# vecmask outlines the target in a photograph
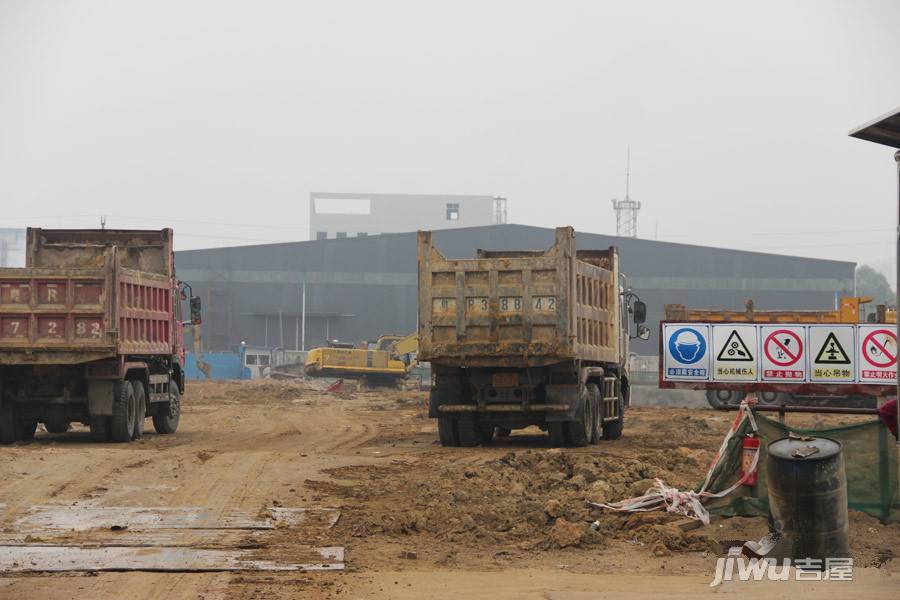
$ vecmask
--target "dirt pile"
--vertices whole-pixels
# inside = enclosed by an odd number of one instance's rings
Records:
[[[333,482],[305,482],[322,492],[355,499],[354,507],[345,511],[346,522],[355,537],[378,535],[400,538],[423,536],[466,546],[484,544],[543,550],[603,543],[607,538],[637,540],[650,545],[658,541],[670,550],[705,549],[705,539],[685,535],[677,528],[665,525],[677,519],[673,515],[657,514],[650,520],[623,514],[606,514],[586,506],[585,500],[607,502],[639,495],[651,486],[655,477],[682,488],[691,486],[696,478],[697,462],[689,451],[672,453],[650,452],[641,460],[619,457],[565,452],[557,449],[512,451],[474,464],[448,463],[446,454],[435,453],[411,465],[345,467],[328,472],[339,481],[350,482],[337,485]],[[689,478],[680,476],[676,471],[692,473]],[[598,528],[592,529],[590,524],[599,518]]]

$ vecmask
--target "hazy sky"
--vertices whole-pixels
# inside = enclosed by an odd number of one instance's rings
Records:
[[[891,271],[896,207],[896,186],[890,149],[848,138],[847,130],[900,105],[900,1],[708,2],[339,1],[303,2],[0,0],[0,226],[96,226],[104,213],[109,227],[174,227],[178,249],[306,239],[309,191],[493,194],[508,197],[510,222],[547,226],[571,224],[586,232],[615,233],[610,198],[623,195],[625,148],[632,146],[632,196],[645,204],[639,219],[639,237],[866,262]]]

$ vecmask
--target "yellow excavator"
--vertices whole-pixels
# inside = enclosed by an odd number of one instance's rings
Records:
[[[365,343],[365,347],[359,348],[347,343],[329,342],[329,346],[312,349],[308,352],[305,364],[305,375],[315,377],[349,377],[363,379],[372,384],[395,384],[407,377],[411,368],[417,365],[415,357],[418,350],[418,333],[412,333],[406,336],[392,335],[383,335],[374,343]]]

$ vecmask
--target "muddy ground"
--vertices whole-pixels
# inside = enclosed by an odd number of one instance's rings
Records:
[[[107,507],[202,507],[213,515],[263,515],[268,507],[339,508],[341,517],[331,529],[315,521],[215,543],[249,549],[254,559],[282,561],[307,560],[311,548],[344,546],[346,570],[333,572],[117,573],[0,574],[0,598],[427,598],[544,598],[657,597],[664,593],[679,599],[707,593],[722,540],[761,538],[768,526],[761,518],[722,519],[687,532],[674,525],[679,517],[658,513],[608,515],[586,507],[584,500],[610,501],[638,495],[657,477],[681,489],[700,482],[734,415],[704,409],[699,401],[690,407],[636,406],[629,411],[623,439],[583,449],[553,449],[538,430],[520,432],[481,448],[444,449],[437,444],[435,423],[427,418],[425,392],[384,390],[322,393],[300,382],[191,383],[185,396],[181,429],[169,437],[150,433],[143,440],[125,445],[94,445],[80,425],[66,434],[39,433],[35,442],[0,448],[0,527],[4,536],[35,544],[49,541],[23,529],[22,521],[36,505]],[[751,589],[757,597],[782,597],[788,587],[816,597],[886,597],[895,593],[900,567],[900,528],[851,510],[851,541],[855,562],[855,582],[766,582]],[[74,531],[57,534],[52,543],[95,545],[108,543],[110,532]],[[791,424],[832,426],[848,417],[792,417]],[[720,591],[742,593],[748,583],[721,587]],[[189,544],[209,548],[209,541],[197,536]]]

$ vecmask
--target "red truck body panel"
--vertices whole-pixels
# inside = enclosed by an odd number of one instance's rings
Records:
[[[171,230],[148,231],[98,230],[46,230],[29,228],[28,232],[25,268],[0,269],[0,364],[75,364],[126,355],[183,355],[183,333],[176,314],[178,285],[174,277]]]

